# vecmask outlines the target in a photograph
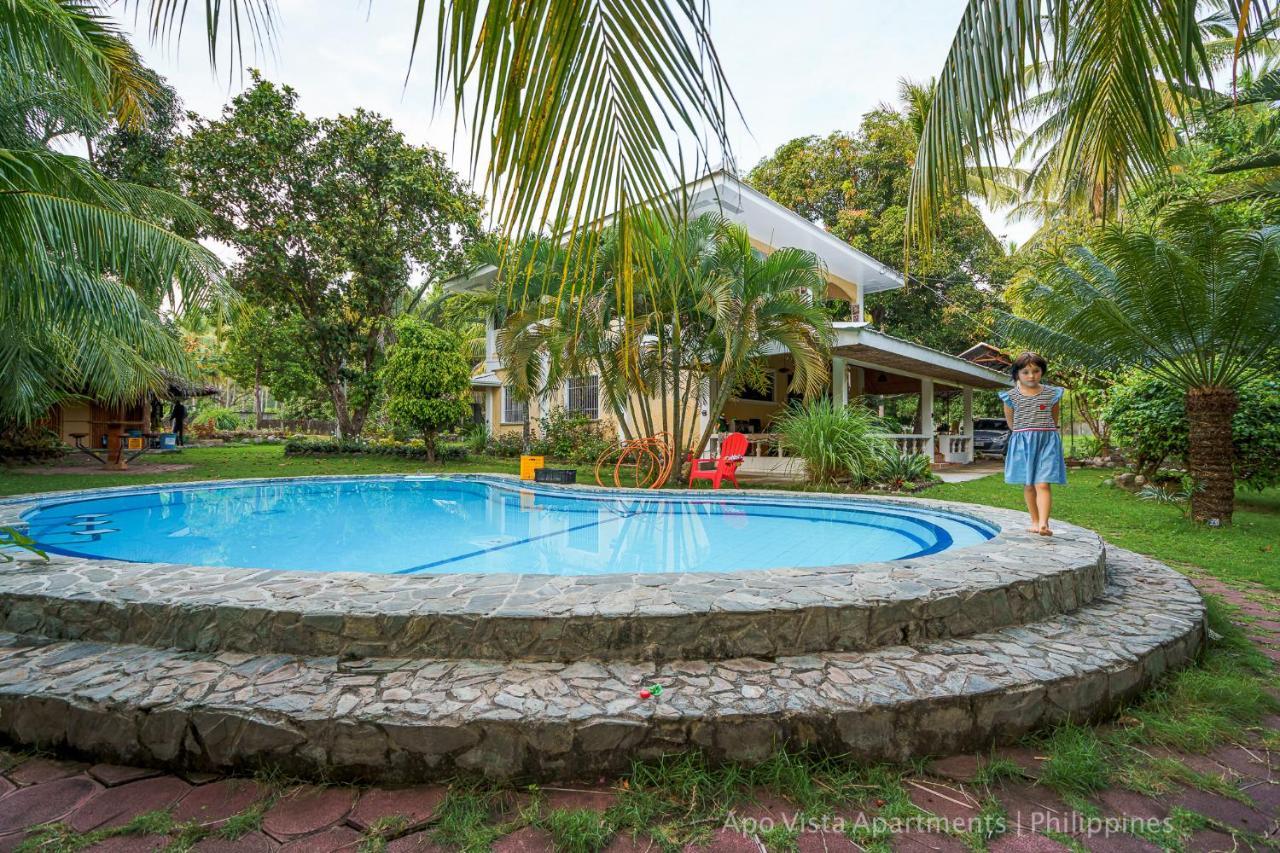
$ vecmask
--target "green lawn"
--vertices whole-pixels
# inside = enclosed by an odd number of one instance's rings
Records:
[[[518,473],[518,459],[481,458],[463,463],[431,465],[424,461],[382,457],[285,457],[282,445],[248,444],[219,447],[192,448],[173,454],[157,454],[143,458],[151,462],[163,464],[189,464],[192,468],[164,473],[147,472],[109,473],[96,471],[81,473],[32,473],[12,467],[0,468],[0,496],[50,491],[152,483],[333,474],[350,474],[470,472]],[[592,482],[590,469],[579,469],[579,482]],[[27,470],[42,466],[26,466]]]
[[[1113,472],[1091,469],[1070,471],[1068,487],[1055,487],[1053,516],[1095,530],[1116,546],[1149,555],[1182,569],[1199,569],[1225,580],[1246,580],[1280,591],[1280,489],[1238,492],[1232,528],[1211,529],[1189,524],[1175,507],[1150,503],[1124,491],[1100,485]],[[984,479],[957,484],[943,484],[926,492],[929,497],[1019,509],[1024,507],[1021,487],[1006,485],[998,474]]]
[[[1198,568],[1223,579],[1249,580],[1280,591],[1280,489],[1239,493],[1233,528],[1214,530],[1196,527],[1185,522],[1177,509],[1145,502],[1127,493],[1099,485],[1109,472],[1094,470],[1072,470],[1068,487],[1055,489],[1055,517],[1094,529],[1118,546],[1147,554],[1184,569]],[[345,457],[285,457],[281,445],[244,445],[212,448],[193,448],[178,454],[151,457],[155,462],[192,464],[190,469],[165,473],[108,474],[104,473],[40,474],[0,468],[0,495],[131,484],[319,474],[359,474],[413,472],[517,472],[517,460],[486,458],[434,466],[418,460]],[[943,484],[926,492],[928,497],[1021,509],[1021,489],[1004,484],[998,474],[962,484]],[[594,482],[590,467],[579,468],[579,482]]]

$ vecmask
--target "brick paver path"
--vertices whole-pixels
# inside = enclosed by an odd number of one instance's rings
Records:
[[[294,786],[272,789],[258,782],[199,774],[172,775],[141,768],[86,763],[46,756],[24,757],[0,754],[0,853],[16,849],[36,825],[59,821],[79,831],[121,825],[149,811],[169,810],[176,819],[215,828],[255,810],[260,818],[233,840],[205,837],[193,849],[220,853],[283,850],[315,852],[381,850],[426,852],[450,849],[432,840],[431,827],[446,793],[441,786],[370,790],[341,787]],[[1041,759],[1029,748],[1009,748],[996,753],[1023,768],[1029,778],[980,788],[972,780],[986,757],[959,755],[932,762],[927,774],[906,781],[911,802],[932,815],[952,821],[977,818],[987,796],[997,799],[1008,817],[1008,833],[989,842],[989,850],[1017,853],[1079,849],[1094,851],[1149,851],[1159,847],[1133,835],[1087,836],[1079,825],[1085,820],[1051,790],[1034,782]],[[1224,781],[1244,796],[1235,798],[1192,788],[1159,800],[1115,788],[1089,798],[1093,816],[1163,820],[1175,806],[1190,809],[1213,822],[1192,835],[1186,849],[1207,851],[1247,849],[1239,832],[1280,850],[1280,753],[1271,753],[1260,738],[1245,744],[1224,744],[1202,756],[1161,752]],[[1280,664],[1280,596],[1260,588],[1243,588],[1207,578],[1195,578],[1197,586],[1239,608],[1242,624],[1263,653]],[[543,791],[543,810],[564,809],[603,813],[617,798],[608,785],[549,787]],[[496,841],[495,851],[552,851],[552,837],[543,829],[524,825]],[[956,839],[916,828],[894,837],[894,850],[965,850]],[[730,829],[716,829],[703,846],[690,846],[690,851],[761,851],[769,845]],[[780,825],[797,814],[785,799],[761,791],[756,804],[739,815]],[[794,843],[801,852],[858,850],[844,835],[820,828],[799,835]],[[171,839],[151,835],[110,838],[90,849],[114,853],[165,849]],[[645,840],[619,835],[604,849],[617,853],[658,849]],[[1266,720],[1268,728],[1280,731],[1280,715]]]

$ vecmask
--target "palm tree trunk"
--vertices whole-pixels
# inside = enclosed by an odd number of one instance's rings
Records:
[[[1185,402],[1189,425],[1188,448],[1188,470],[1197,486],[1191,498],[1192,517],[1196,522],[1230,524],[1233,511],[1235,478],[1232,420],[1239,404],[1236,389],[1219,387],[1199,387],[1187,389]]]

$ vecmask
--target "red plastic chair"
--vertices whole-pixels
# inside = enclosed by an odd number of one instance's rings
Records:
[[[719,489],[723,478],[730,480],[735,487],[739,487],[735,473],[745,457],[748,445],[748,441],[745,435],[735,432],[728,435],[721,444],[719,457],[711,459],[696,459],[691,461],[689,488],[693,488],[695,480],[702,479],[711,480],[713,489]],[[709,464],[712,467],[701,467]]]

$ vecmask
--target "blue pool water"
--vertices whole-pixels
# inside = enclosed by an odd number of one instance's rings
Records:
[[[144,490],[44,503],[26,515],[30,535],[50,552],[147,562],[174,562],[208,566],[401,574],[465,572],[517,572],[574,575],[602,573],[724,571],[786,567],[812,567],[918,557],[991,539],[996,529],[970,518],[926,509],[858,501],[804,501],[721,493],[694,496],[640,495],[540,488],[476,479],[422,477],[304,481]]]

